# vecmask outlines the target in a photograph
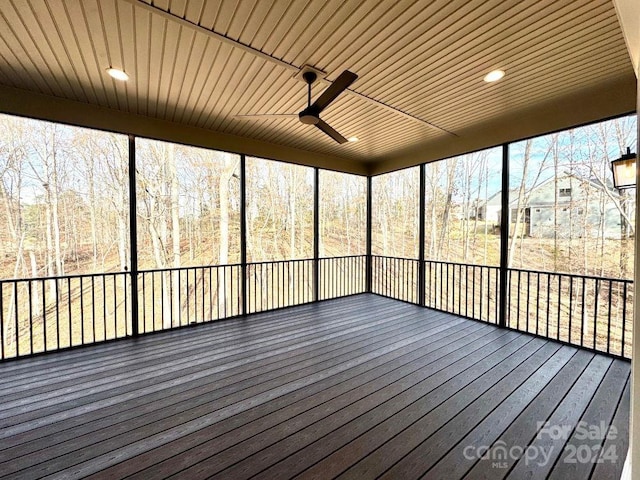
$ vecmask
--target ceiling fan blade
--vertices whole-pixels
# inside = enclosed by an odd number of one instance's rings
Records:
[[[246,120],[260,120],[275,119],[298,118],[298,114],[250,114],[248,115],[236,115],[233,117]]]
[[[311,107],[318,113],[320,113],[357,79],[357,75],[347,70],[342,73],[336,79],[318,98]]]
[[[337,142],[341,144],[348,142],[349,141],[329,125],[321,119],[319,119],[318,123],[314,125],[318,128]]]

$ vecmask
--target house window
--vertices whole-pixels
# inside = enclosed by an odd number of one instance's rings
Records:
[[[571,188],[560,188],[559,191],[559,196],[562,197],[570,197],[571,195]]]

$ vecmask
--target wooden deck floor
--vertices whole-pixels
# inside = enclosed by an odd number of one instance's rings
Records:
[[[233,480],[249,478],[450,479],[511,478],[618,479],[627,450],[630,364],[545,340],[372,295],[360,295],[223,322],[2,364],[0,368],[0,478],[83,478],[102,479],[211,478]],[[600,429],[613,423],[617,431],[605,440]]]

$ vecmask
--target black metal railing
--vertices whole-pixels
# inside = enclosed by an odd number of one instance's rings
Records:
[[[357,256],[348,256],[324,258],[319,259],[319,299],[324,300],[362,293],[366,292],[366,255],[359,255]]]
[[[623,358],[631,358],[632,314],[634,290],[633,281],[600,277],[509,268],[506,272],[507,279],[506,304],[506,327]],[[424,261],[425,294],[421,302],[418,296],[418,260],[404,258],[372,256],[372,292],[400,300],[423,305],[438,310],[498,325],[500,317],[500,267],[428,260]]]
[[[131,334],[130,276],[128,272],[108,273],[23,279],[0,280],[0,358],[4,359],[51,351],[123,337]]]
[[[509,295],[507,300],[508,320],[507,327],[562,341],[574,345],[631,359],[631,340],[634,285],[632,280],[616,279],[592,276],[536,271],[520,269],[508,269],[508,283]]]
[[[244,269],[240,264],[217,266],[194,266],[174,268],[138,270],[137,279],[137,315],[132,315],[131,288],[131,273],[125,272],[0,281],[0,359],[23,356],[124,337],[133,333],[132,322],[137,320],[137,332],[147,333],[233,317],[246,313],[253,313],[307,303],[314,301],[314,283],[318,281],[318,299],[328,299],[365,292],[366,286],[366,255],[317,259],[317,263],[312,259],[273,261],[247,263]]]
[[[140,270],[137,277],[138,314],[132,315],[131,273],[124,272],[23,279],[0,280],[0,358],[4,359],[57,350],[124,337],[133,334],[132,322],[137,320],[137,332],[145,333],[307,303],[367,292],[367,263],[371,264],[371,291],[381,295],[486,322],[497,324],[500,318],[500,267],[428,260],[423,262],[424,294],[420,299],[420,261],[416,259],[358,255],[330,258],[272,261],[229,265]],[[624,358],[631,358],[632,316],[634,289],[633,281],[600,277],[518,269],[506,269],[505,327]]]
[[[425,294],[424,305],[431,308],[491,323],[498,323],[499,311],[499,281],[500,271],[498,266],[491,266],[427,260],[425,264]]]
[[[418,299],[417,290],[419,267],[419,261],[416,259],[382,256],[372,256],[372,292],[385,296],[412,303],[419,303]]]
[[[138,272],[138,332],[144,333],[174,328],[191,324],[200,323],[237,316],[241,313],[241,265],[184,267],[164,269],[142,270]]]
[[[272,261],[248,263],[247,268],[246,288],[247,294],[247,313],[253,313],[307,303],[313,301],[314,262],[312,258],[311,259]]]

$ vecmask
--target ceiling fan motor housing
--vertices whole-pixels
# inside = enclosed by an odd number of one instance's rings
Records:
[[[319,112],[312,106],[305,108],[305,109],[299,113],[299,118],[302,123],[311,125],[315,125],[319,123]]]

